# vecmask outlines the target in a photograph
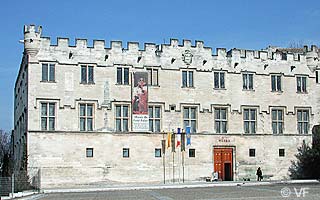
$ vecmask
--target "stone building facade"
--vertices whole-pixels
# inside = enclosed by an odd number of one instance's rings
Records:
[[[69,38],[58,38],[56,44],[51,44],[50,38],[42,36],[42,28],[32,25],[24,26],[24,52],[15,87],[14,132],[14,146],[15,170],[26,169],[30,175],[41,169],[41,186],[51,187],[102,182],[108,183],[121,182],[162,182],[164,178],[168,181],[195,181],[211,175],[213,170],[217,170],[221,180],[232,180],[255,179],[255,170],[260,166],[267,179],[288,179],[288,169],[300,145],[304,141],[310,144],[312,139],[312,126],[319,124],[320,99],[319,68],[319,52],[316,46],[295,51],[272,47],[259,51],[236,49],[228,50],[221,48],[216,49],[215,53],[201,41],[192,42],[184,39],[182,43],[175,39],[171,39],[169,44],[158,45],[146,42],[141,50],[137,42],[128,42],[126,49],[120,41],[112,41],[107,49],[104,40],[93,40],[93,46],[88,46],[86,39],[76,39],[75,46],[69,45]],[[135,72],[148,72],[149,132],[132,132],[131,81]],[[161,140],[166,139],[169,131],[191,126],[191,145],[186,146],[186,151],[182,153],[179,146],[173,154],[169,148],[162,149]]]

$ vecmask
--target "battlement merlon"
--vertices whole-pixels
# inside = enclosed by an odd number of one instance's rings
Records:
[[[183,49],[188,49],[193,50],[193,53],[205,55],[206,59],[210,56],[216,57],[219,59],[230,59],[236,62],[243,60],[258,60],[262,61],[271,60],[279,60],[291,62],[294,61],[305,62],[312,67],[319,65],[319,59],[320,51],[318,47],[313,45],[309,49],[307,45],[302,48],[286,48],[270,47],[260,50],[239,49],[235,48],[228,51],[224,48],[216,48],[216,55],[213,55],[211,47],[205,47],[203,41],[196,40],[194,43],[190,40],[184,39],[181,44],[180,44],[178,39],[171,39],[169,44],[164,44],[144,43],[143,48],[141,50],[138,42],[128,42],[126,47],[124,47],[122,41],[110,41],[110,48],[107,49],[105,40],[93,40],[93,47],[89,47],[88,44],[87,39],[76,39],[74,45],[70,45],[69,38],[57,38],[57,44],[51,44],[51,39],[48,37],[42,37],[42,27],[33,25],[24,25],[24,36],[25,52],[32,56],[36,55],[41,48],[47,49],[53,46],[56,48],[66,49],[71,48],[83,49],[92,48],[100,51],[107,50],[111,53],[119,53],[130,52],[139,55],[143,53],[152,54],[159,56],[164,56],[173,51],[183,51]]]

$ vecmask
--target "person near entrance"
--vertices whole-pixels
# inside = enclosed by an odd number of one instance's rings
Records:
[[[260,167],[259,166],[256,173],[257,177],[257,181],[261,181],[263,177],[262,175],[262,171]]]
[[[212,183],[214,181],[218,181],[218,173],[219,172],[215,171],[213,172],[212,173]]]

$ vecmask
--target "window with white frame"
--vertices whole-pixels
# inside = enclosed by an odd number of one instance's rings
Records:
[[[193,71],[182,71],[182,87],[194,87],[194,75]]]
[[[94,67],[89,65],[81,65],[81,83],[84,84],[93,84],[94,82]]]
[[[214,72],[214,88],[217,89],[224,89],[225,87],[225,72]]]
[[[277,91],[278,92],[282,91],[281,82],[281,75],[271,75],[271,88],[273,92]]]
[[[297,83],[297,92],[300,93],[306,93],[307,91],[307,80],[305,76],[298,76],[296,77]]]
[[[256,133],[256,124],[257,120],[256,119],[256,115],[257,109],[253,108],[246,108],[248,109],[244,109],[243,113],[244,125],[244,132],[247,133]]]
[[[129,106],[127,105],[116,105],[116,118],[115,116],[116,124],[116,131],[121,132],[127,132],[129,129]]]
[[[195,107],[190,107],[187,106],[183,107],[183,126],[185,131],[186,129],[186,127],[189,126],[191,127],[191,133],[196,133],[197,117],[197,108]]]
[[[147,68],[148,76],[148,85],[157,86],[158,86],[158,71],[160,70],[153,68]]]
[[[148,109],[149,117],[149,131],[154,132],[160,132],[161,130],[161,107],[159,106],[149,106],[149,111]]]
[[[87,103],[81,103],[80,105],[79,103],[80,111],[80,131],[93,131],[93,121],[94,117],[93,108],[94,108],[93,104]]]
[[[216,133],[227,133],[227,108],[214,108],[215,125],[215,129]]]
[[[51,131],[55,130],[55,110],[55,103],[53,102],[41,102],[41,130],[47,130]]]
[[[284,125],[284,117],[283,110],[281,109],[272,109],[271,113],[272,117],[271,115],[272,121],[272,130],[273,134],[281,134],[283,133]]]
[[[308,134],[309,126],[309,110],[302,109],[298,109],[300,110],[297,110],[297,121],[298,133],[301,134]]]
[[[42,81],[45,82],[54,82],[55,80],[55,64],[51,63],[52,64],[48,63],[43,63],[42,66]]]
[[[129,68],[125,67],[117,67],[117,84],[125,85],[129,85]]]
[[[253,74],[251,73],[244,73],[243,76],[243,89],[246,90],[253,90]]]

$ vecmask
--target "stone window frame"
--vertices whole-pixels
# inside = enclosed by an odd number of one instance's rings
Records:
[[[258,115],[258,108],[256,107],[244,107],[242,108],[243,116],[243,129],[245,134],[256,134],[257,132],[257,126],[258,128],[257,124],[258,120],[257,121]],[[248,117],[250,118],[246,119],[245,118],[245,110],[248,110],[249,111],[249,115]],[[246,128],[245,128],[246,126],[245,125],[247,121],[249,124],[249,132],[246,132]],[[255,111],[255,119],[250,119],[252,118],[251,115],[252,117],[251,111],[255,110],[253,111]],[[254,131],[252,131],[252,126],[250,125],[254,122],[255,126],[254,124]]]
[[[116,84],[119,85],[130,85],[130,68],[129,66],[125,66],[119,65],[120,66],[116,66]],[[121,74],[119,73],[120,71],[121,73]],[[127,72],[127,76],[126,75]],[[127,79],[125,78],[127,77]]]
[[[162,124],[162,106],[157,104],[149,104],[148,108],[149,120],[149,131],[152,132],[161,132]],[[158,117],[155,116],[155,109],[158,108],[160,109],[160,116]],[[159,121],[159,129],[158,131],[154,131],[156,130],[155,127],[156,121]],[[150,109],[152,109],[152,116],[150,116]],[[152,124],[152,131],[150,128],[150,121]]]
[[[94,80],[95,76],[94,77],[95,65],[93,64],[80,64],[80,84],[95,84]],[[84,72],[85,71],[85,78],[84,76]],[[92,76],[89,75],[92,73]],[[84,70],[82,69],[86,69]]]
[[[282,92],[282,75],[280,74],[272,74],[270,75],[271,83],[271,92]],[[280,78],[280,83],[279,81]],[[273,78],[274,76],[274,80]]]
[[[94,156],[93,152],[94,154],[93,150],[94,152],[94,148],[86,148],[86,156],[87,158],[91,158]]]
[[[56,81],[56,63],[52,62],[41,62],[41,81],[39,82],[55,83]]]
[[[285,129],[284,124],[284,118],[285,112],[283,108],[279,108],[275,107],[271,109],[271,114],[270,112],[271,118],[271,126],[272,134],[276,135],[279,134],[283,134]],[[282,119],[279,119],[279,111],[283,112],[282,113]],[[274,127],[273,129],[274,122],[276,125],[276,132],[274,132]],[[274,110],[276,113],[276,118],[274,118],[274,114],[273,116]],[[282,128],[280,129],[280,123]],[[281,130],[281,132],[279,131]]]
[[[226,89],[225,85],[225,81],[226,73],[223,71],[214,71],[213,74],[213,81],[214,87],[212,88],[217,89]],[[224,78],[222,79],[221,77],[222,77]],[[224,75],[222,76],[220,75]],[[223,85],[222,83],[223,81]]]
[[[39,102],[40,106],[40,130],[45,131],[55,131],[56,129],[57,107],[56,109],[57,102],[53,101],[48,101],[44,100],[46,101],[41,101]],[[54,114],[52,116],[50,113],[50,105],[53,105],[54,109],[53,110]],[[53,119],[53,128],[50,128],[50,119]],[[45,128],[43,128],[42,123],[44,118],[46,122],[46,124]],[[42,108],[43,110],[43,105],[46,105],[46,114],[44,114]]]
[[[248,91],[254,91],[254,73],[252,72],[242,72],[242,76],[243,90]]]
[[[159,71],[160,71],[159,67],[146,67],[146,70],[148,74],[148,86],[159,86]],[[156,76],[156,82],[154,79]]]
[[[307,91],[307,84],[308,86],[307,80],[307,76],[305,75],[296,75],[296,89],[297,93],[303,94],[307,93],[308,89]],[[301,85],[298,84],[300,83]]]
[[[182,86],[180,87],[185,88],[195,88],[194,84],[195,82],[194,78],[195,76],[195,70],[187,69],[183,69],[182,71],[181,69],[181,74]],[[192,77],[192,82],[190,82],[190,77]]]
[[[155,148],[155,158],[161,158],[162,156],[162,149],[160,148]]]
[[[78,104],[79,114],[78,112],[79,120],[79,130],[82,132],[94,131],[95,123],[95,107],[96,107],[95,103],[91,102],[79,102]],[[91,116],[87,114],[88,112],[88,106],[92,106],[92,114]],[[85,106],[85,111],[83,115],[81,113],[81,106]],[[84,120],[84,129],[81,128],[81,121]],[[90,122],[91,121],[91,127],[92,128],[88,129],[88,122]]]
[[[183,105],[182,108],[182,120],[183,128],[185,131],[187,126],[191,126],[191,131],[191,133],[196,133],[198,128],[198,114],[199,106],[195,105]],[[196,117],[192,118],[192,113],[190,111],[193,109],[195,109],[195,116]],[[186,117],[185,113],[185,109],[188,109],[188,117]],[[194,120],[195,126],[195,127],[192,126],[191,125]],[[188,121],[187,125],[184,123]]]
[[[130,104],[122,103],[118,103],[114,105],[115,110],[114,113],[114,123],[115,131],[118,132],[129,132],[130,130],[130,115],[131,117],[130,108]],[[124,112],[123,107],[127,107],[127,116],[123,116]],[[120,120],[120,130],[117,129],[117,120]],[[120,107],[120,116],[117,116],[117,108]],[[127,127],[128,128],[124,129],[124,123],[125,119],[127,122]]]
[[[214,121],[214,129],[215,133],[221,133],[223,134],[228,133],[228,124],[229,126],[228,119],[229,115],[228,114],[228,107],[222,106],[215,106],[213,107]],[[219,118],[218,120],[216,117],[216,110],[219,110],[217,109],[222,110],[220,109],[225,109],[226,113],[226,118],[224,119]],[[226,132],[221,131],[222,129],[221,125],[220,124],[220,129],[221,130],[217,131],[217,127],[216,124],[217,122],[221,123],[226,122],[226,129],[225,127]],[[219,116],[221,117],[221,112]]]
[[[297,122],[297,130],[298,134],[309,134],[310,124],[310,122],[311,112],[309,108],[296,108]],[[307,118],[306,120],[303,114],[306,112],[307,114]],[[301,117],[299,120],[299,112],[303,112],[301,113]],[[301,129],[299,125],[301,124]]]

